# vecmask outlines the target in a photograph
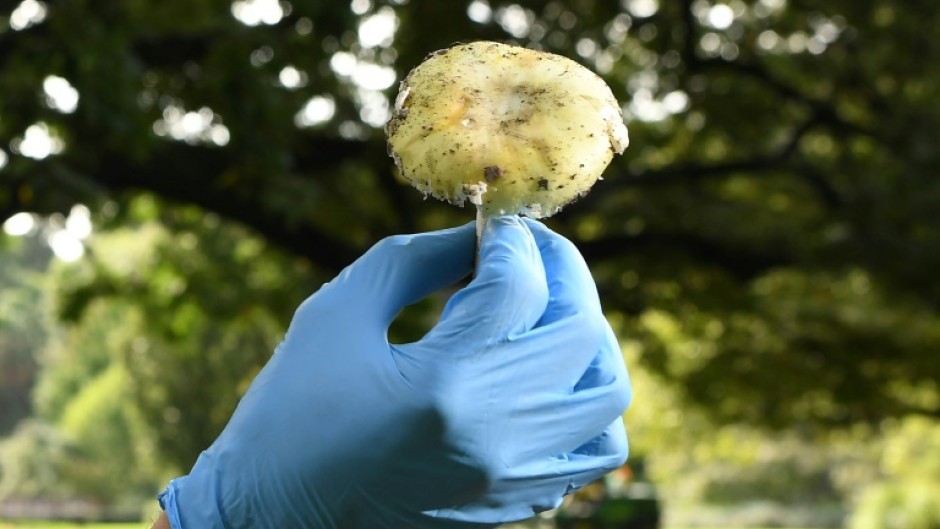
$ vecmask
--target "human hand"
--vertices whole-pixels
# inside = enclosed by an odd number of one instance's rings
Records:
[[[402,308],[466,276],[473,267],[474,226],[384,239],[300,306],[281,345],[246,393],[222,434],[199,459],[189,475],[174,480],[160,498],[174,529],[311,528],[373,529],[487,527],[524,518],[558,505],[562,497],[624,463],[627,447],[621,416],[630,399],[630,385],[617,342],[604,317],[590,273],[574,246],[536,221],[501,217],[486,223],[476,277],[450,299],[437,325],[417,343],[389,345],[386,336],[389,325]]]

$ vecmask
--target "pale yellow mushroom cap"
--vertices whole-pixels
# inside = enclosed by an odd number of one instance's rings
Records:
[[[555,54],[491,42],[473,42],[435,52],[410,72],[401,84],[393,115],[386,127],[389,152],[405,178],[420,191],[461,206],[467,200],[482,207],[483,217],[517,213],[536,218],[550,216],[573,200],[587,193],[613,158],[627,147],[628,137],[620,106],[607,85],[598,75],[574,61]]]

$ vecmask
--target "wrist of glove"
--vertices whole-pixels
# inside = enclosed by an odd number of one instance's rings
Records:
[[[603,315],[590,271],[573,245],[538,222],[508,216],[489,221],[484,231],[476,277],[449,300],[436,326],[417,343],[390,344],[386,338],[389,325],[402,308],[465,277],[473,267],[475,240],[473,224],[453,229],[384,239],[300,306],[281,345],[244,395],[227,427],[186,476],[173,480],[159,498],[174,529],[311,528],[374,529],[495,527],[557,506],[563,497],[624,463],[628,446],[621,415],[630,401],[630,384],[617,341]]]

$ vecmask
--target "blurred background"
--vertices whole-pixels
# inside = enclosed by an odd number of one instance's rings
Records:
[[[382,236],[460,225],[474,213],[424,199],[394,176],[382,133],[400,79],[428,53],[458,42],[492,38],[573,57],[605,78],[622,104],[633,141],[589,195],[547,222],[576,242],[593,269],[608,317],[619,334],[637,391],[626,418],[633,448],[629,465],[529,527],[812,527],[935,529],[940,525],[940,114],[940,5],[932,0],[545,0],[541,1],[315,0],[0,0],[0,521],[4,529],[30,518],[134,522],[157,511],[153,496],[170,477],[183,473],[219,432],[242,392],[276,345],[297,304]],[[413,340],[431,325],[444,299],[431,298],[405,311],[392,331],[395,340]]]

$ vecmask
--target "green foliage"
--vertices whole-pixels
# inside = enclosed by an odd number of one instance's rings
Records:
[[[84,324],[65,329],[48,343],[42,355],[42,369],[35,395],[37,410],[43,419],[25,421],[5,443],[0,465],[0,498],[65,498],[78,497],[108,504],[118,504],[124,501],[137,501],[150,496],[167,474],[160,461],[149,438],[150,432],[130,405],[130,394],[124,369],[116,360],[119,351],[126,347],[135,329],[125,324],[120,307],[99,303],[88,310],[88,319]]]
[[[137,501],[150,496],[166,473],[153,464],[153,451],[144,450],[148,441],[140,438],[141,426],[134,429],[126,402],[122,397],[123,376],[119,369],[111,368],[91,382],[69,405],[61,425],[57,427],[35,420],[23,421],[12,436],[3,441],[0,459],[0,499],[63,499],[80,498],[113,505],[126,501]]]
[[[74,365],[58,361],[47,372],[37,397],[45,410],[56,409],[56,391],[70,407],[95,385],[92,381],[119,366],[127,398],[145,426],[163,463],[181,471],[187,469],[220,432],[251,379],[274,350],[295,307],[313,290],[312,276],[305,265],[272,252],[261,240],[194,209],[156,208],[151,198],[133,204],[134,224],[97,236],[91,247],[90,259],[62,269],[58,284],[67,301],[60,309],[74,323],[65,349],[77,359]],[[69,390],[69,380],[81,382],[82,395]],[[65,428],[69,410],[60,407],[61,421]],[[151,217],[152,212],[161,212],[161,223]]]
[[[646,456],[652,481],[663,488],[663,496],[677,502],[693,500],[714,503],[730,503],[769,497],[796,502],[814,498],[835,497],[825,475],[829,468],[823,454],[814,448],[812,436],[795,432],[771,435],[744,424],[715,425],[702,410],[683,406],[680,392],[646,370],[636,369],[631,373],[635,394],[635,403],[626,414],[633,454]],[[628,358],[634,358],[638,350],[628,344]]]
[[[851,520],[851,529],[934,529],[940,526],[940,426],[936,422],[919,419],[909,419],[888,425],[885,432],[887,438],[882,460],[883,479],[866,488],[857,500],[858,506]]]
[[[747,422],[715,423],[712,414],[700,407],[686,405],[681,390],[652,370],[633,367],[634,402],[625,416],[631,443],[631,461],[638,458],[647,462],[646,469],[664,503],[666,525],[689,526],[704,524],[728,527],[780,526],[841,527],[854,497],[879,476],[879,460],[883,448],[880,436],[867,427],[832,431],[805,424],[782,431],[768,430]],[[628,363],[636,366],[635,360],[641,349],[641,342],[628,340],[623,344]],[[656,322],[660,326],[669,327],[669,322]]]
[[[783,427],[798,421],[844,425],[913,413],[932,413],[940,404],[936,373],[938,361],[930,352],[940,348],[940,325],[932,308],[913,296],[887,289],[858,268],[837,274],[780,269],[753,281],[748,291],[736,297],[736,309],[729,313],[723,307],[713,311],[709,303],[691,303],[684,295],[662,303],[662,308],[646,309],[627,329],[628,335],[643,340],[644,361],[669,378],[684,381],[684,389],[693,402],[705,403],[712,414],[723,420],[745,420]],[[680,281],[649,281],[640,288],[648,290],[681,290]]]
[[[85,385],[105,371],[112,363],[115,350],[126,345],[135,330],[124,324],[124,311],[119,307],[108,307],[100,303],[88,311],[88,325],[73,327],[48,342],[41,354],[42,373],[34,395],[38,414],[45,419],[54,422],[59,422],[71,401],[81,393]]]
[[[105,503],[118,504],[122,501],[139,501],[150,497],[169,473],[158,464],[153,441],[148,437],[149,431],[142,423],[131,404],[126,373],[120,364],[114,363],[86,384],[79,393],[70,401],[61,418],[59,430],[73,445],[77,454],[65,464],[63,480],[81,495]]]
[[[27,521],[7,522],[0,521],[0,529],[139,529],[142,527],[140,523],[84,523],[76,524],[68,522],[47,522],[32,520]]]
[[[936,528],[937,488],[940,483],[940,425],[936,420],[915,416],[886,422],[876,427],[863,425],[837,430],[821,429],[808,423],[782,431],[761,429],[747,423],[716,424],[708,411],[684,405],[681,391],[655,373],[641,368],[631,371],[636,399],[626,416],[633,454],[648,461],[648,470],[668,508],[669,519],[673,524],[716,523],[739,526],[767,523],[826,527],[841,526],[847,514],[852,529],[917,527]],[[639,353],[641,342],[629,341],[624,344],[629,363]],[[656,322],[655,326],[669,330],[669,322]]]
[[[39,421],[27,420],[21,422],[13,434],[0,442],[0,498],[63,498],[74,492],[63,480],[63,467],[74,453],[74,449],[52,426]]]
[[[10,241],[10,246],[0,253],[0,436],[10,433],[19,420],[29,415],[31,408],[29,395],[35,380],[37,367],[33,351],[41,347],[46,338],[50,322],[46,292],[42,287],[42,276],[50,257],[48,249],[35,237],[27,237]]]

